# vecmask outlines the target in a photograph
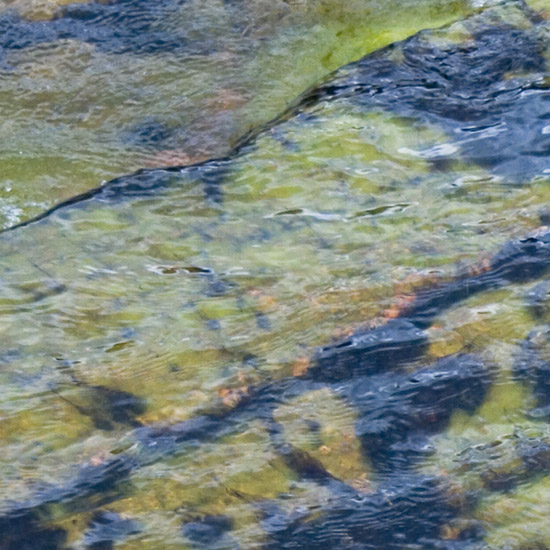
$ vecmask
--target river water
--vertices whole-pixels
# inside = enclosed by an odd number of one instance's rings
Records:
[[[106,3],[18,0],[3,2],[0,14],[0,107],[1,111],[0,250],[0,427],[4,447],[0,460],[0,549],[344,548],[349,549],[549,548],[550,530],[547,524],[550,457],[547,323],[550,317],[545,267],[524,266],[526,245],[545,242],[548,218],[550,35],[546,2],[516,3],[317,1],[120,0]],[[414,308],[416,295],[445,287],[432,310]],[[420,343],[401,357],[401,320]],[[384,353],[363,351],[372,339]],[[398,45],[346,65],[394,42]]]

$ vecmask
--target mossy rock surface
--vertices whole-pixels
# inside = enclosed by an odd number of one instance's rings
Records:
[[[37,536],[42,528],[52,549],[68,542],[83,546],[114,529],[110,543],[133,549],[197,547],[203,535],[211,547],[290,548],[410,549],[453,548],[455,538],[472,547],[520,549],[550,540],[539,517],[528,541],[513,526],[521,525],[529,487],[544,496],[548,438],[544,327],[527,337],[546,314],[535,315],[526,298],[548,269],[541,262],[548,244],[547,232],[532,233],[548,198],[549,36],[545,15],[513,1],[486,9],[449,27],[424,31],[345,66],[299,97],[286,113],[240,142],[229,155],[181,168],[147,170],[119,178],[0,236],[0,313],[1,368],[0,429],[9,448],[0,462],[6,504],[0,525],[8,533],[0,549],[12,550],[16,535],[5,526],[16,516]],[[366,351],[370,339],[390,334],[384,354]],[[413,308],[415,303],[433,303],[436,313]],[[518,519],[502,522],[502,510],[512,510]],[[401,356],[390,344],[411,345]]]

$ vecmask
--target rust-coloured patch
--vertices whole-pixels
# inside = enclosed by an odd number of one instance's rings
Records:
[[[322,445],[319,447],[319,451],[324,455],[327,455],[331,453],[331,448],[326,445]]]
[[[441,538],[445,540],[456,540],[461,532],[461,530],[459,527],[455,526],[448,525],[444,525],[441,529]]]
[[[468,276],[476,276],[485,273],[491,269],[491,262],[489,258],[483,258],[476,264],[468,268],[467,273]]]
[[[405,310],[415,301],[416,297],[414,294],[402,294],[396,297],[396,303],[391,306],[383,312],[383,316],[387,319],[394,319],[400,317]]]
[[[309,368],[311,363],[309,358],[305,357],[301,357],[297,359],[292,363],[291,372],[293,376],[297,377],[305,375]]]
[[[228,407],[235,407],[242,403],[249,395],[248,390],[249,390],[248,386],[243,386],[238,388],[222,388],[218,390],[218,394],[221,399],[223,404]]]
[[[166,149],[158,152],[144,161],[144,166],[149,168],[173,166],[185,166],[195,164],[207,160],[211,155],[204,151],[197,151],[193,153],[188,152],[183,149]]]
[[[374,487],[368,477],[367,473],[363,473],[358,477],[350,480],[349,483],[350,486],[359,492],[365,494],[371,493],[374,491]]]
[[[333,336],[338,339],[342,339],[347,338],[353,336],[354,332],[353,328],[349,327],[340,327],[342,328],[335,329],[333,332]]]
[[[99,466],[105,464],[106,460],[106,456],[105,453],[103,453],[92,456],[89,461],[91,466]]]
[[[217,92],[215,96],[207,100],[206,105],[209,110],[216,112],[229,110],[231,111],[243,106],[250,100],[246,95],[239,91],[228,88],[226,89],[222,89]]]
[[[267,294],[260,289],[250,289],[248,292],[250,296],[256,299],[258,306],[262,311],[266,311],[272,309],[276,304],[275,298],[271,295]]]

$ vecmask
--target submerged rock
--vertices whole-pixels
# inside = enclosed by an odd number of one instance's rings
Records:
[[[115,425],[120,424],[133,427],[137,427],[141,425],[137,417],[145,412],[146,408],[144,399],[125,391],[114,389],[99,385],[85,386],[88,401],[84,406],[74,404],[80,412],[85,415],[90,417],[95,426],[99,429],[110,430],[114,429]]]
[[[428,549],[453,548],[453,541],[444,541],[442,535],[444,526],[456,516],[459,507],[446,492],[445,485],[436,479],[412,475],[401,475],[382,484],[375,493],[368,495],[355,494],[348,488],[342,488],[342,493],[333,499],[330,505],[316,517],[298,519],[268,516],[263,520],[270,539],[265,546],[266,550],[301,548],[305,550],[313,550],[318,548],[356,550],[392,550],[418,546]],[[467,548],[468,538],[466,533],[460,542],[462,548]]]
[[[536,408],[530,411],[533,418],[550,420],[550,350],[549,346],[550,340],[550,327],[544,326],[532,330],[522,345],[522,348],[518,356],[514,369],[516,377],[522,380],[528,381],[531,385],[533,394],[536,401]]]
[[[517,456],[507,464],[500,465],[499,468],[488,468],[481,472],[481,478],[485,486],[492,491],[509,491],[516,488],[521,483],[530,482],[542,475],[546,475],[550,474],[550,443],[541,440],[537,441],[534,437],[532,441],[523,441],[518,445]]]
[[[63,547],[66,540],[66,533],[64,529],[57,527],[47,527],[42,524],[39,514],[33,511],[18,513],[0,517],[0,550],[57,550]]]
[[[356,431],[366,455],[378,470],[386,472],[409,467],[428,455],[432,450],[428,436],[444,429],[452,414],[459,409],[472,412],[483,402],[491,382],[491,372],[477,357],[469,355],[458,355],[442,359],[433,365],[407,375],[393,374],[365,379],[351,384],[348,398],[358,411]]]
[[[425,31],[364,58],[346,68],[331,81],[306,95],[305,103],[314,102],[321,98],[337,100],[342,98],[371,110],[388,110],[414,121],[440,126],[448,133],[449,142],[415,153],[434,164],[438,170],[446,166],[442,163],[460,159],[483,166],[509,183],[521,183],[548,173],[547,157],[550,152],[548,53],[547,22],[518,2],[516,11],[501,15],[496,11],[487,17],[483,15],[452,26],[447,33]]]
[[[442,30],[427,30],[375,52],[334,72],[325,82],[307,91],[285,112],[264,127],[252,131],[241,139],[227,157],[200,162],[190,168],[178,167],[162,170],[149,169],[115,179],[100,187],[64,202],[16,227],[45,218],[60,209],[91,199],[110,200],[117,197],[145,195],[177,184],[182,180],[198,178],[205,186],[207,196],[221,201],[222,186],[262,142],[271,140],[279,144],[293,144],[283,157],[291,159],[298,151],[304,153],[296,134],[330,122],[330,117],[316,115],[326,106],[335,110],[336,116],[355,112],[398,115],[410,125],[443,132],[446,139],[430,139],[418,150],[405,145],[394,152],[400,157],[408,157],[410,162],[424,163],[441,173],[451,173],[463,162],[474,164],[507,183],[526,183],[550,173],[547,160],[550,149],[550,90],[548,22],[519,0],[487,11]],[[183,38],[167,38],[156,29],[157,9],[164,18],[166,6],[179,5],[180,0],[145,3],[141,0],[73,3],[63,7],[52,21],[28,22],[9,12],[0,15],[0,49],[21,48],[37,43],[71,37],[88,41],[115,52],[131,50],[144,52],[183,47]],[[126,134],[125,139],[144,141],[148,144],[170,140],[175,131],[153,120],[147,121]],[[134,3],[143,11],[143,21],[133,17]]]
[[[166,21],[177,12],[186,0],[112,0],[106,1],[78,2],[59,7],[51,20],[41,21],[32,21],[19,16],[15,11],[6,11],[0,14],[0,51],[15,50],[66,39],[77,40],[89,43],[103,51],[116,54],[127,53],[148,54],[177,51],[186,47],[188,43],[187,37],[176,29],[169,29]]]
[[[26,348],[11,362],[24,364],[35,341],[48,340],[39,357],[57,356],[46,346],[66,346],[72,355],[78,329],[98,328],[82,347],[87,350],[109,349],[121,326],[139,322],[153,303],[160,314],[142,325],[151,335],[151,356],[136,355],[132,361],[161,363],[173,354],[161,346],[174,340],[184,350],[182,363],[215,354],[201,373],[208,388],[208,372],[232,355],[238,330],[225,334],[223,320],[246,314],[229,301],[232,293],[264,284],[301,300],[309,290],[307,282],[290,293],[285,271],[291,260],[305,273],[335,270],[317,284],[329,288],[332,279],[358,248],[364,263],[366,227],[352,224],[357,218],[373,217],[371,248],[385,248],[380,254],[389,256],[403,245],[398,238],[389,245],[378,220],[396,208],[371,204],[382,189],[400,193],[418,184],[419,175],[440,183],[464,161],[476,163],[475,170],[508,182],[528,182],[548,173],[547,120],[550,116],[547,24],[520,3],[513,3],[506,8],[495,8],[444,31],[427,31],[347,66],[300,98],[291,109],[267,127],[244,137],[229,157],[171,169],[142,170],[75,197],[14,228],[2,236],[2,287],[16,296],[55,281],[60,291],[50,297],[26,334]],[[44,549],[61,547],[65,533],[46,526],[54,504],[62,510],[93,509],[123,495],[121,487],[137,469],[246,429],[252,421],[262,421],[281,460],[302,481],[318,483],[335,494],[327,509],[295,517],[266,515],[267,548],[341,548],[354,550],[466,548],[482,534],[474,530],[445,538],[443,530],[461,511],[450,498],[445,483],[417,475],[416,468],[432,451],[432,436],[445,429],[454,412],[472,413],[483,402],[495,375],[477,353],[462,353],[434,361],[429,358],[429,330],[438,318],[476,294],[537,280],[550,271],[550,229],[542,228],[521,238],[502,237],[491,258],[455,276],[437,277],[415,291],[388,315],[313,352],[291,376],[219,392],[223,402],[174,425],[139,426],[145,403],[132,394],[98,385],[88,387],[96,404],[76,404],[100,429],[131,426],[138,453],[123,451],[100,463],[82,465],[73,479],[7,507],[0,524],[7,534],[5,549],[26,548],[28,534],[44,530]],[[376,488],[371,494],[361,494],[336,478],[321,461],[288,444],[274,412],[295,396],[324,387],[354,408],[355,428],[365,460],[373,465]],[[0,21],[0,48],[20,48],[61,37],[81,39],[113,53],[132,51],[148,53],[177,46],[147,19],[113,37],[113,32],[137,1],[92,3],[62,8],[53,20],[39,25],[6,15]],[[197,546],[222,544],[234,523],[223,514],[207,514],[184,523],[182,535]],[[516,371],[533,385],[539,409],[549,406],[547,366],[534,351]],[[85,539],[92,546],[110,548],[109,530],[124,522],[111,515],[94,515]],[[396,122],[396,118],[413,123],[422,135],[418,150],[405,140],[402,147],[393,135],[364,137]],[[526,468],[546,473],[547,449],[526,456],[512,482],[485,475],[486,487],[504,488],[521,480]],[[308,330],[294,310],[280,317],[292,326],[277,343],[301,339]],[[220,314],[193,324],[183,305],[202,300]],[[151,124],[135,132],[138,139],[169,140],[164,127]],[[263,336],[278,329],[255,311],[249,321]],[[174,266],[165,266],[158,243],[174,243]],[[48,267],[39,267],[23,255],[30,249],[48,259]],[[112,308],[106,323],[97,311],[97,296]],[[332,234],[312,231],[308,220],[331,225]],[[360,234],[351,245],[341,245],[340,234],[344,230]],[[261,363],[268,346],[249,337]],[[163,388],[172,383],[175,370],[162,373]],[[432,262],[437,266],[449,261],[446,250]],[[394,205],[404,210],[414,203],[400,198]],[[222,344],[213,348],[206,338],[220,338]],[[10,520],[20,527],[21,536],[10,530]],[[78,326],[79,321],[91,311],[89,324]],[[283,363],[283,353],[272,358],[272,365]],[[469,235],[479,247],[480,230]],[[18,325],[6,328],[6,341]],[[396,259],[387,269],[404,266]]]
[[[136,521],[122,517],[117,513],[106,511],[100,511],[95,513],[89,523],[88,529],[84,536],[84,542],[86,550],[109,550],[113,549],[116,542],[123,539],[129,535],[138,533],[140,529]]]
[[[220,539],[229,538],[226,534],[233,528],[233,522],[232,518],[226,516],[220,515],[215,516],[211,515],[196,518],[191,521],[185,521],[182,530],[185,537],[192,542],[194,547],[204,549],[212,547],[213,543],[218,543]]]
[[[526,297],[527,304],[534,317],[539,318],[537,319],[544,318],[550,312],[550,281],[542,281],[529,290]]]

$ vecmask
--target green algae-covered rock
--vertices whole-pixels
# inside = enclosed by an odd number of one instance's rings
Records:
[[[519,495],[531,478],[513,436],[545,440],[546,419],[528,417],[536,376],[515,382],[513,359],[533,322],[523,306],[521,282],[533,281],[546,272],[527,263],[499,279],[498,267],[511,268],[496,252],[511,239],[523,251],[546,241],[524,236],[539,223],[539,205],[548,199],[548,21],[521,3],[507,3],[484,11],[450,27],[421,33],[348,65],[306,93],[280,118],[244,139],[229,156],[181,168],[148,170],[114,180],[3,234],[0,240],[1,371],[0,427],[7,441],[24,432],[31,438],[0,459],[11,497],[25,505],[7,505],[2,530],[17,516],[35,531],[46,521],[79,514],[69,540],[80,540],[82,526],[98,522],[83,515],[109,501],[118,514],[155,514],[142,520],[144,534],[137,547],[160,548],[163,542],[143,543],[158,524],[179,538],[181,520],[190,545],[198,530],[224,529],[230,523],[205,519],[232,512],[236,536],[243,544],[291,549],[293,537],[305,548],[318,548],[323,540],[335,548],[439,548],[456,533],[457,520],[485,521],[488,545],[498,538],[483,504],[468,507],[468,490],[487,498],[496,485],[489,470],[516,474]],[[344,342],[359,354],[370,327],[394,327],[419,289],[451,279],[481,258],[463,281],[473,281],[471,301],[463,286],[424,321],[410,320],[421,344],[401,371],[378,357],[376,378],[364,369],[349,381],[322,375],[336,360],[329,342]],[[240,404],[256,389],[269,402],[266,380],[278,380],[290,371],[311,387],[267,409],[252,407],[225,428],[222,416],[193,416],[218,400],[227,408]],[[192,441],[214,432],[221,440],[180,450],[177,423],[192,418]],[[460,529],[468,543],[483,544],[484,532]],[[485,450],[503,439],[506,452],[494,456]],[[32,490],[43,480],[51,480],[62,489]],[[79,464],[76,484],[71,485],[72,464]],[[544,471],[538,470],[532,483],[544,483]],[[52,526],[50,539],[62,539]],[[401,514],[410,514],[404,529]]]
[[[440,26],[473,11],[466,0],[439,0],[374,2],[365,0],[355,2],[262,0],[8,0],[0,4],[0,105],[4,122],[0,128],[0,140],[8,144],[1,150],[0,224],[3,228],[32,216],[60,201],[119,175],[141,167],[188,164],[226,153],[243,133],[284,111],[289,101],[331,71],[378,48],[411,35],[425,27]]]

